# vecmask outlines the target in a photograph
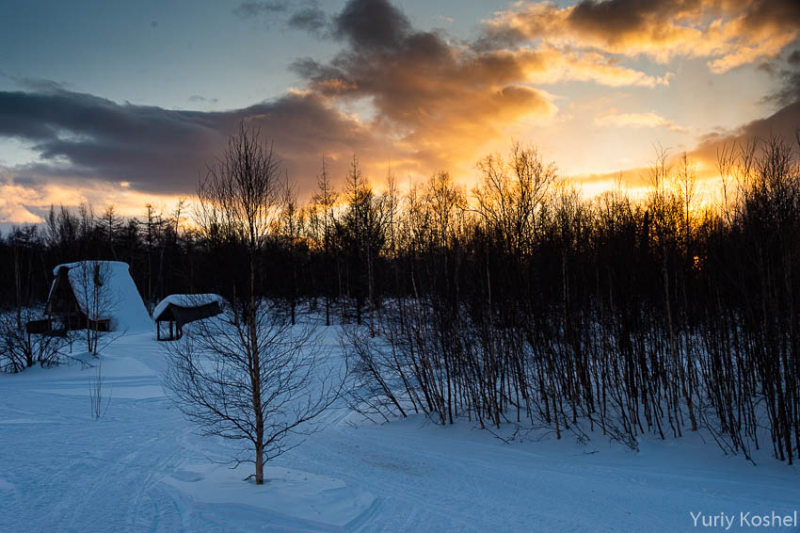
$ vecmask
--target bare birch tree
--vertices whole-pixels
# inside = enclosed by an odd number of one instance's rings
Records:
[[[187,418],[201,427],[201,434],[247,443],[234,457],[235,464],[248,463],[255,465],[254,479],[257,485],[264,483],[264,465],[299,444],[303,436],[316,430],[319,416],[337,399],[342,382],[337,373],[328,366],[328,354],[323,349],[313,327],[306,325],[292,326],[289,318],[276,305],[273,309],[261,304],[253,316],[245,317],[249,310],[233,308],[212,320],[193,323],[181,340],[168,347],[171,363],[165,381],[177,405]]]
[[[235,457],[236,463],[249,462],[255,465],[254,479],[258,485],[264,482],[264,464],[294,446],[286,440],[290,435],[311,429],[308,424],[321,414],[336,398],[338,391],[323,370],[322,357],[312,329],[300,326],[292,329],[291,322],[257,294],[256,279],[258,258],[274,224],[281,186],[279,163],[270,143],[262,142],[259,131],[247,129],[242,122],[236,135],[232,137],[222,157],[209,167],[208,176],[199,186],[197,221],[203,232],[216,234],[240,243],[246,248],[248,257],[248,286],[234,290],[234,300],[231,308],[217,320],[195,324],[181,342],[175,344],[170,351],[172,363],[165,380],[178,406],[187,417],[201,426],[203,433],[252,444],[251,455]]]

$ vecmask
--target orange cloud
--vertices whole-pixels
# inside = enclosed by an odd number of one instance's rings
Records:
[[[504,48],[527,42],[544,41],[552,46],[599,50],[605,53],[631,57],[644,55],[664,64],[675,56],[708,58],[709,69],[718,74],[756,60],[777,55],[800,35],[800,6],[793,0],[654,0],[646,3],[629,0],[584,1],[562,9],[549,2],[517,2],[508,10],[499,12],[492,18],[484,21],[483,46]]]
[[[305,90],[310,94],[319,95],[330,105],[339,109],[368,106],[371,118],[362,125],[385,150],[379,161],[359,150],[359,158],[367,167],[384,165],[389,158],[396,174],[422,176],[437,170],[449,169],[455,173],[472,170],[476,159],[487,150],[494,149],[499,138],[507,143],[521,124],[529,126],[548,121],[557,113],[556,97],[540,87],[567,81],[589,82],[611,87],[635,86],[652,87],[669,84],[669,75],[655,76],[619,63],[596,51],[564,49],[541,43],[513,48],[485,48],[479,43],[454,42],[441,33],[415,30],[402,12],[383,0],[352,0],[338,18],[333,33],[345,41],[346,47],[328,62],[318,62],[308,58],[295,62],[293,68],[307,83]]]
[[[552,46],[544,45],[537,50],[527,48],[504,52],[518,62],[525,80],[532,83],[545,84],[553,84],[564,81],[584,81],[612,87],[633,86],[654,87],[658,85],[669,85],[669,75],[658,77],[614,63],[601,54],[592,52],[580,52],[560,50]]]
[[[616,114],[616,111],[600,117],[595,118],[595,124],[599,126],[606,126],[622,128],[628,127],[637,128],[650,128],[663,127],[673,131],[685,131],[685,128],[678,126],[671,121],[658,114],[650,112],[646,113],[628,113]]]

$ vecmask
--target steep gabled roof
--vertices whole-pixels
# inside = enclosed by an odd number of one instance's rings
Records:
[[[67,276],[81,312],[91,320],[110,320],[110,329],[114,331],[138,331],[152,328],[152,322],[136,286],[130,275],[128,263],[110,261],[83,261],[59,265],[52,271],[57,278],[61,269],[67,268]],[[53,296],[54,281],[50,291]],[[93,305],[98,300],[101,305]]]

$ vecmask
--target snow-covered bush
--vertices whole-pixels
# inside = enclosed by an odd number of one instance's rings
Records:
[[[44,367],[48,367],[59,363],[61,358],[61,350],[66,342],[63,338],[47,334],[32,334],[27,332],[25,324],[35,317],[32,312],[26,311],[21,316],[20,320],[13,314],[6,314],[0,315],[0,371],[14,373],[19,372],[37,363]]]

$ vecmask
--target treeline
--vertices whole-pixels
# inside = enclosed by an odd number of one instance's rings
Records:
[[[685,157],[672,165],[663,151],[650,171],[651,191],[635,200],[619,188],[588,200],[562,180],[534,149],[514,145],[508,157],[488,156],[477,163],[482,182],[469,192],[443,171],[401,195],[391,175],[385,190],[375,191],[354,157],[343,187],[336,192],[323,160],[314,199],[301,206],[290,181],[276,182],[264,202],[271,230],[254,257],[234,225],[213,219],[232,210],[196,214],[182,204],[166,215],[148,206],[144,218],[123,220],[110,208],[98,216],[87,206],[77,212],[55,207],[44,225],[14,228],[0,243],[0,301],[9,308],[34,304],[45,299],[53,266],[61,262],[92,258],[126,261],[148,305],[171,293],[216,292],[232,300],[254,288],[258,295],[283,300],[293,319],[299,307],[317,309],[328,324],[364,324],[364,328],[348,328],[344,341],[358,382],[351,397],[367,415],[382,417],[422,412],[443,425],[465,417],[489,429],[505,424],[551,428],[557,437],[599,430],[635,448],[640,434],[670,438],[705,427],[725,451],[751,458],[752,450],[769,446],[777,458],[791,462],[800,454],[800,172],[791,146],[778,138],[720,151],[718,164],[723,183],[721,198],[700,202],[692,163]]]
[[[515,146],[507,160],[492,155],[478,163],[483,177],[471,204],[446,173],[435,175],[421,191],[413,191],[405,201],[388,269],[399,297],[383,307],[373,339],[354,332],[348,337],[362,378],[358,400],[373,413],[423,411],[444,425],[463,415],[488,428],[506,423],[552,428],[559,439],[566,430],[585,438],[587,430],[597,429],[636,448],[637,437],[648,432],[668,439],[705,427],[725,452],[740,453],[752,461],[752,450],[771,445],[774,456],[791,464],[800,454],[800,360],[798,327],[800,256],[800,173],[790,145],[776,138],[720,151],[718,164],[724,182],[721,197],[716,205],[699,204],[694,169],[686,156],[673,168],[662,151],[651,171],[652,192],[637,202],[618,189],[589,201],[557,179],[554,167],[545,165],[535,151]]]

